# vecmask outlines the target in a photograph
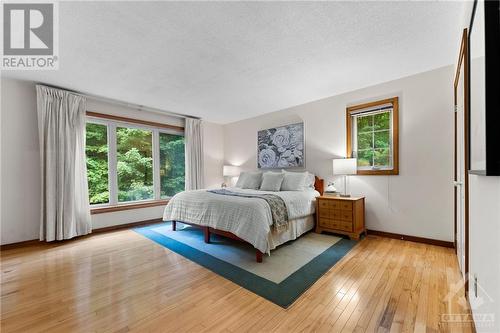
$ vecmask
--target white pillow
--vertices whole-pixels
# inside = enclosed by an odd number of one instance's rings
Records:
[[[315,189],[315,175],[309,172],[306,178],[305,184],[305,188],[308,189]]]
[[[262,182],[260,188],[260,190],[265,191],[276,191],[274,192],[280,191],[281,186],[284,178],[284,173],[268,172],[267,172],[262,175]]]
[[[245,182],[247,177],[248,177],[246,172],[241,172],[235,185],[235,187],[239,188],[243,188],[243,186]]]
[[[306,187],[306,181],[309,173],[307,171],[305,172],[293,172],[283,171],[284,177],[283,181],[281,185],[281,191],[303,191]]]
[[[243,172],[241,173],[235,186],[236,187],[244,189],[259,189],[261,184],[262,177],[262,173],[257,171],[258,172]]]

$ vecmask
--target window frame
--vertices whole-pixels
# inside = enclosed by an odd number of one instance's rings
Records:
[[[151,122],[92,112],[87,112],[85,122],[94,124],[105,125],[107,129],[108,159],[108,183],[109,199],[108,203],[90,204],[91,214],[103,213],[131,209],[143,208],[157,206],[166,204],[171,197],[161,198],[160,157],[160,152],[159,137],[161,133],[185,136],[183,127]],[[123,127],[151,131],[152,135],[153,180],[153,190],[154,194],[152,199],[148,199],[119,202],[118,197],[117,149],[117,138],[116,131],[118,127]]]
[[[372,167],[372,169],[357,169],[357,175],[399,175],[399,104],[398,97],[385,99],[347,107],[346,110],[346,141],[347,145],[346,150],[348,159],[353,156],[353,149],[354,142],[353,135],[357,135],[357,128],[353,129],[354,122],[352,120],[353,116],[365,113],[372,113],[376,112],[389,104],[392,105],[392,110],[390,113],[390,128],[392,164],[392,168],[377,169]]]

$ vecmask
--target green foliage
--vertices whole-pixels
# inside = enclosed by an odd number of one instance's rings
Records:
[[[89,198],[91,204],[109,203],[108,179],[108,156],[107,133],[107,127],[103,125],[87,123],[86,130],[86,145],[87,167],[87,172],[89,187]]]
[[[390,165],[390,149],[391,145],[390,130],[390,112],[384,112],[373,115],[359,116],[357,119],[357,160],[358,166],[362,167],[371,166],[385,167]]]
[[[185,186],[185,173],[184,136],[162,133],[159,134],[160,147],[160,186],[161,190],[160,193],[162,198],[172,196],[177,193],[184,190]]]
[[[141,200],[154,198],[153,181],[152,135],[152,131],[130,128],[118,127],[116,131],[117,143],[117,163],[118,185],[118,202]]]
[[[385,113],[380,113],[373,116],[374,128],[374,130],[378,130],[387,129],[387,131],[390,127],[390,112],[383,112]]]
[[[373,151],[374,155],[374,165],[377,166],[381,167],[390,165],[390,152],[389,148],[384,148],[386,149],[376,149]]]
[[[372,149],[373,147],[373,133],[371,132],[367,133],[362,133],[358,134],[358,150]]]
[[[153,175],[152,138],[152,131],[130,128],[118,127],[116,131],[117,147],[118,202],[154,199]],[[107,125],[87,123],[86,142],[87,169],[89,188],[89,198],[91,204],[109,203],[108,176],[108,156]],[[162,198],[170,196],[184,190],[185,183],[184,160],[184,136],[160,133],[159,137],[160,151],[160,185]]]
[[[387,131],[383,130],[385,131],[375,132],[374,133],[374,148],[388,148],[390,145],[390,134],[388,130]]]
[[[358,166],[372,166],[373,164],[373,150],[369,149],[371,150],[367,150],[359,151],[358,150],[357,161]]]
[[[373,116],[371,115],[367,115],[369,116],[359,116],[357,119],[357,132],[360,133],[371,132],[373,129]]]

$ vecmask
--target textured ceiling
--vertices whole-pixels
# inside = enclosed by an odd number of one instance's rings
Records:
[[[170,111],[197,116],[213,122],[226,123],[255,116],[450,64],[455,62],[463,2],[377,2],[368,2],[81,2],[61,2],[59,7],[60,25],[59,32],[60,66],[58,71],[2,71],[5,76],[38,81],[88,93]]]

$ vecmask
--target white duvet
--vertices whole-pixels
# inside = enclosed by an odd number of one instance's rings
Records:
[[[203,226],[208,226],[213,228],[230,232],[250,243],[257,249],[264,253],[268,253],[272,248],[269,239],[272,223],[272,218],[270,208],[266,201],[258,198],[247,198],[211,193],[206,190],[184,191],[171,198],[163,213],[163,220],[167,221],[172,220],[183,221]],[[320,193],[314,190],[272,192],[234,188],[227,188],[231,191],[243,193],[266,193],[278,195],[283,199],[287,207],[289,220],[302,218],[314,214],[315,210],[315,199]]]

